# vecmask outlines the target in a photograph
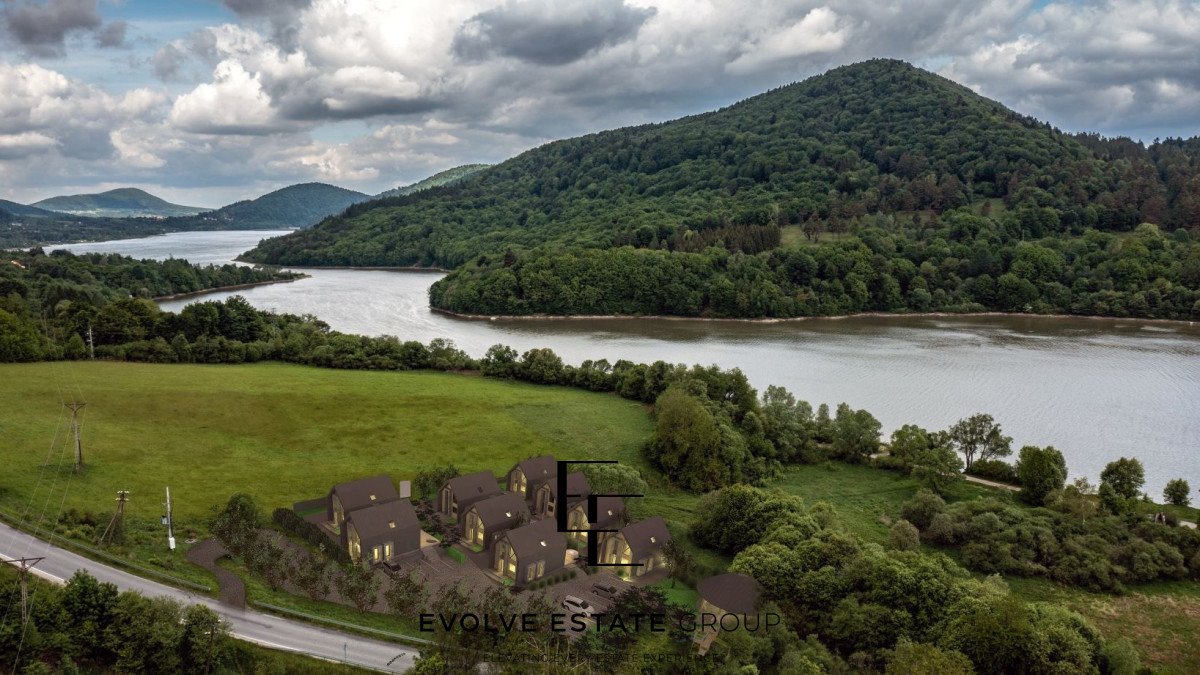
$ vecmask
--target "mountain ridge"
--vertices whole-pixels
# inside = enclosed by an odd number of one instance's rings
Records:
[[[481,254],[548,245],[598,247],[678,242],[715,230],[767,225],[800,226],[813,218],[834,231],[869,213],[939,212],[993,198],[1056,210],[1060,229],[1099,223],[1110,229],[1130,229],[1144,218],[1144,199],[1131,201],[1117,189],[1125,165],[1101,159],[1075,138],[940,76],[899,61],[873,60],[840,68],[745,99],[727,107],[666,122],[609,130],[548,143],[494,166],[467,183],[359,205],[305,232],[265,241],[245,257],[260,262],[315,265],[432,265],[456,267]],[[1170,199],[1162,180],[1153,189]]]
[[[103,192],[56,196],[34,202],[31,206],[48,211],[82,216],[112,218],[133,217],[162,217],[195,215],[210,210],[202,207],[185,206],[171,203],[139,188],[128,187],[109,190]]]

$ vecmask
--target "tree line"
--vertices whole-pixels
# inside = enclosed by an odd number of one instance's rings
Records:
[[[482,255],[435,283],[430,290],[430,306],[459,313],[483,315],[662,315],[723,318],[782,318],[841,315],[869,312],[1024,312],[1190,320],[1200,318],[1200,237],[1183,229],[1168,235],[1146,223],[1131,234],[1116,235],[1089,228],[1076,236],[1030,235],[1025,212],[992,219],[961,210],[945,214],[917,230],[894,228],[883,222],[831,243],[802,242],[756,254],[734,253],[717,246],[693,253],[638,248],[540,249],[499,255]]]
[[[192,265],[185,260],[137,260],[125,256],[104,253],[76,254],[61,250],[47,254],[41,249],[6,254],[0,265],[0,361],[28,361],[46,358],[81,358],[86,352],[86,339],[91,329],[93,344],[105,347],[154,338],[153,319],[163,315],[149,298],[254,283],[294,279],[298,274],[276,270],[237,265],[207,266]],[[244,336],[245,332],[232,325],[223,327],[230,337]],[[181,326],[182,331],[198,334],[196,330]]]

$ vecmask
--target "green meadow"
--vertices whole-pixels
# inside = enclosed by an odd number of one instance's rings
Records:
[[[519,459],[548,452],[565,459],[616,459],[640,464],[639,449],[652,429],[645,406],[612,395],[494,380],[452,373],[343,371],[279,364],[229,365],[168,365],[98,362],[0,364],[0,506],[9,512],[53,515],[59,507],[110,514],[117,489],[131,491],[127,514],[155,519],[161,514],[164,488],[170,486],[177,520],[201,520],[234,492],[250,492],[266,510],[323,495],[335,483],[382,472],[400,481],[427,467],[453,462],[462,472],[490,469],[501,473]],[[83,415],[84,472],[73,473],[69,418],[61,402],[79,398],[88,402]]]

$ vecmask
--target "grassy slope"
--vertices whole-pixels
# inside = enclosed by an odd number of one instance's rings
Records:
[[[644,407],[615,396],[489,380],[453,374],[337,371],[276,364],[228,366],[160,365],[95,362],[0,366],[0,437],[0,458],[6,469],[0,477],[0,504],[19,509],[34,495],[36,512],[47,497],[51,504],[108,513],[116,489],[130,489],[129,514],[150,518],[158,516],[163,488],[170,484],[178,521],[198,520],[236,491],[250,492],[267,509],[322,495],[336,482],[384,472],[396,479],[409,479],[419,469],[451,461],[463,472],[484,469],[504,471],[519,458],[549,452],[565,458],[633,459],[651,427]],[[61,441],[68,430],[61,416],[59,386],[80,388],[86,400],[84,435],[86,471],[78,477],[51,469],[38,481],[57,426],[60,434],[52,465],[68,450]]]

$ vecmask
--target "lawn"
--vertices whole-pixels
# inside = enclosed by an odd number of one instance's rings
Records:
[[[809,505],[822,501],[830,503],[835,509],[842,524],[851,532],[867,541],[886,543],[891,521],[897,517],[903,504],[914,496],[921,486],[918,480],[892,472],[861,465],[828,462],[822,464],[794,466],[787,469],[782,479],[772,484],[785,492],[799,496]],[[1013,498],[1008,492],[959,481],[948,496],[948,502],[985,496],[1008,500]]]
[[[266,510],[325,494],[333,483],[380,473],[407,480],[422,468],[452,462],[463,472],[487,469],[502,473],[520,458],[551,452],[561,458],[635,460],[652,427],[644,406],[612,395],[435,372],[379,372],[331,370],[280,364],[228,365],[163,365],[102,362],[0,364],[0,462],[0,504],[5,510],[53,514],[60,507],[110,514],[117,489],[131,491],[127,512],[132,518],[159,519],[165,486],[170,486],[177,525],[200,521],[236,491],[251,493]],[[86,400],[83,431],[85,470],[76,476],[70,469],[69,424],[60,401],[76,395]]]

